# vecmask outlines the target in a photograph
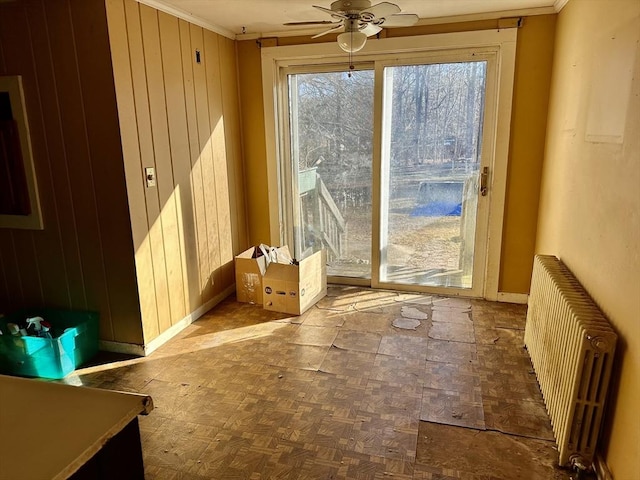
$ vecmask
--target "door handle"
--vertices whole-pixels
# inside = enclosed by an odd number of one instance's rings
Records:
[[[489,168],[485,166],[482,170],[480,177],[480,192],[481,196],[486,196],[488,192],[488,182]]]

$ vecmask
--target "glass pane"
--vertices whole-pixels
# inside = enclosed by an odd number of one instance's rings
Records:
[[[294,196],[294,233],[296,257],[301,258],[323,247],[327,250],[328,275],[370,278],[371,246],[371,199],[373,120],[373,71],[353,71],[350,76],[345,72],[316,73],[289,75],[291,154],[293,165],[293,182],[298,190]]]
[[[385,68],[385,101],[383,125],[383,171],[380,275],[383,282],[444,287],[471,288],[473,263],[485,85],[486,61],[390,67]]]

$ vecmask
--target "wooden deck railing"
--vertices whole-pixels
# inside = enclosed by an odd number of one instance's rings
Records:
[[[314,168],[299,172],[299,192],[301,199],[301,216],[302,226],[301,231],[305,232],[301,244],[302,250],[315,249],[319,246],[316,242],[320,241],[322,246],[327,250],[327,259],[331,261],[341,257],[344,247],[344,238],[346,223],[326,186]]]

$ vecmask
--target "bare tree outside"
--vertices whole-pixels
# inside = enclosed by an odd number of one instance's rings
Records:
[[[468,260],[474,257],[470,228],[474,230],[476,202],[469,195],[477,180],[480,155],[484,101],[486,62],[451,63],[389,67],[385,69],[385,89],[389,89],[382,125],[389,139],[387,151],[383,151],[383,168],[387,169],[389,182],[382,189],[382,205],[387,208],[387,224],[383,226],[383,271],[387,281],[394,281],[394,275],[408,276],[407,266],[413,271],[412,283],[464,286]],[[300,253],[322,247],[329,249],[329,274],[362,277],[370,277],[373,132],[373,70],[355,71],[350,78],[345,72],[299,74],[289,76],[292,144],[292,158],[296,165],[300,182]],[[331,200],[323,200],[323,187]]]
[[[300,74],[290,79],[290,93],[292,133],[292,160],[298,167],[301,217],[298,235],[301,239],[299,255],[303,256],[308,249],[328,248],[329,274],[351,276],[370,277],[373,132],[373,97],[374,75],[372,70],[354,71],[350,77],[344,72]],[[331,198],[325,198],[323,187]],[[337,208],[339,215],[332,215]]]

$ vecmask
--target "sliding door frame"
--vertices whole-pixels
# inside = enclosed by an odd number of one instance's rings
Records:
[[[376,63],[375,77],[374,118],[379,120],[374,124],[374,177],[373,236],[372,264],[378,267],[372,270],[372,287],[377,288],[425,292],[439,294],[479,297],[484,295],[484,284],[487,279],[486,270],[487,242],[489,223],[490,203],[493,193],[490,189],[488,197],[478,196],[474,236],[473,283],[469,288],[404,284],[391,281],[382,281],[380,268],[387,263],[382,260],[383,249],[388,247],[385,230],[388,224],[389,180],[389,160],[384,153],[390,150],[390,131],[383,128],[391,104],[392,88],[386,83],[385,70],[388,67],[478,62],[486,62],[484,99],[481,131],[482,135],[481,150],[479,154],[479,172],[486,165],[492,172],[495,168],[493,139],[496,123],[496,102],[498,83],[496,74],[498,65],[496,52],[475,49],[421,53],[418,58],[413,54],[401,55],[392,60],[381,60]]]
[[[517,29],[502,29],[373,40],[369,40],[364,49],[355,57],[358,63],[376,63],[376,74],[381,79],[383,65],[406,61],[418,62],[428,58],[449,58],[456,55],[474,54],[481,58],[495,56],[496,94],[493,99],[487,98],[485,108],[495,112],[494,130],[483,135],[483,150],[487,148],[493,151],[489,181],[491,191],[484,271],[477,274],[484,275],[482,291],[473,293],[462,290],[439,289],[432,287],[418,288],[411,286],[379,284],[378,271],[372,271],[372,287],[391,286],[395,289],[478,296],[497,301],[500,267],[506,186]],[[282,148],[289,136],[287,119],[280,113],[288,110],[286,72],[304,66],[322,68],[346,63],[347,56],[333,43],[262,48],[262,70],[270,223],[270,244],[277,245],[290,242],[291,234],[285,206],[292,201],[291,190],[285,185],[292,180],[282,167],[282,158],[289,158]],[[375,268],[379,263],[380,232],[379,227],[380,203],[378,198],[381,186],[381,145],[382,83],[376,78],[374,89],[374,127],[373,212],[374,217],[372,263]],[[491,88],[488,77],[487,89]]]

